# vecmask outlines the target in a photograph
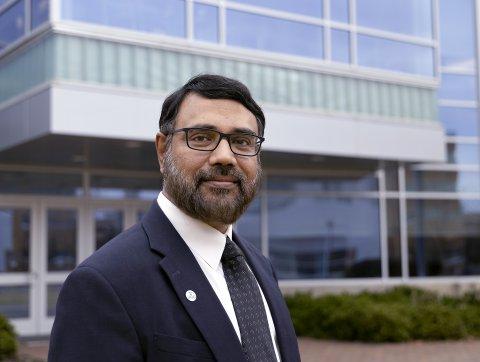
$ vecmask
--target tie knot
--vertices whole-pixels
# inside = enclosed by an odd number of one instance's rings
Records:
[[[227,236],[226,238],[226,242],[224,250],[221,259],[222,262],[227,261],[234,259],[239,256],[243,256],[243,254],[239,247]]]

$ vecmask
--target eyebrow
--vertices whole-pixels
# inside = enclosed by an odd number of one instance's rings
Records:
[[[248,134],[256,136],[258,135],[252,130],[248,128],[241,127],[237,127],[236,129],[235,127],[231,133],[239,133]],[[191,127],[189,128],[203,128],[210,129],[218,131],[218,128],[210,124],[205,123],[203,124],[198,124],[194,125]]]

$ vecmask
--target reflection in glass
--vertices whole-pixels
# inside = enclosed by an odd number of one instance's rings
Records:
[[[466,164],[479,165],[479,160],[480,151],[478,145],[472,144],[447,143],[447,157],[448,163]]]
[[[100,248],[100,247],[120,233],[123,229],[123,212],[119,210],[111,209],[96,209],[95,212],[95,231],[96,249]]]
[[[443,192],[480,192],[480,177],[478,172],[470,171],[414,171],[408,170],[406,174],[406,187],[408,191],[420,191]]]
[[[137,214],[137,222],[140,222],[142,218],[143,218],[147,211],[148,210],[138,210],[136,216]]]
[[[83,195],[82,174],[39,173],[35,172],[9,171],[0,171],[0,193],[11,194],[31,194],[54,195],[58,195],[79,196]]]
[[[398,191],[399,186],[398,185],[398,168],[397,164],[388,162],[385,166],[385,177],[386,189],[389,191]]]
[[[476,275],[480,274],[480,200],[409,200],[407,205],[410,271],[411,276],[435,276]]]
[[[4,286],[0,287],[0,314],[8,318],[29,318],[29,291],[30,287],[27,285],[22,286]]]
[[[49,0],[31,0],[31,24],[32,30],[47,21],[49,16]]]
[[[350,62],[350,39],[349,32],[345,31],[332,29],[331,32],[331,57],[333,61],[348,63]]]
[[[48,284],[47,287],[47,316],[50,317],[54,317],[56,313],[56,305],[57,301],[62,285],[63,284]]]
[[[30,211],[27,209],[14,209],[0,208],[0,272],[25,272],[29,270],[29,255],[30,221]]]
[[[48,230],[47,234],[48,246],[48,271],[68,271],[73,269],[76,264],[76,252],[77,230],[77,214],[76,210],[58,209],[48,209]]]
[[[468,108],[454,107],[440,106],[438,110],[439,118],[445,129],[446,134],[450,136],[469,136],[478,137],[478,110],[475,108]]]
[[[227,44],[242,47],[284,53],[316,58],[323,58],[323,28],[320,26],[302,23],[294,21],[280,19],[233,10],[227,10]]]
[[[374,173],[369,173],[367,174],[332,176],[303,176],[299,177],[289,176],[270,176],[267,180],[269,190],[281,191],[312,191],[335,192],[368,191],[378,191],[378,184],[377,179]]]
[[[283,11],[317,17],[323,17],[323,0],[235,0],[235,2],[241,3],[248,4],[260,7],[264,7]]]
[[[475,9],[473,0],[439,0],[440,41],[441,61],[442,66],[447,66],[475,70],[475,30],[474,19]]]
[[[22,0],[17,2],[12,6],[10,7],[0,15],[0,49],[4,48],[4,47],[18,39],[24,35],[25,25],[25,8],[24,1]]]
[[[361,26],[374,28],[388,31],[430,38],[432,37],[432,7],[431,0],[357,0],[356,4],[357,14],[357,23]]]
[[[121,177],[101,175],[92,175],[91,180],[91,187],[90,192],[92,197],[114,199],[137,199],[152,200],[156,199],[161,188],[161,180],[157,177],[150,178],[140,177]]]
[[[258,195],[252,202],[249,206],[247,210],[235,224],[235,229],[241,237],[243,237],[255,246],[261,251],[261,215],[260,198]]]
[[[268,218],[270,258],[279,278],[288,279],[380,277],[380,244],[378,199],[313,197],[268,195]]]
[[[185,2],[182,0],[142,0],[138,1],[122,0],[62,0],[61,13],[63,19],[73,20],[116,27],[146,32],[158,34],[163,34],[180,37],[185,37]]]
[[[397,277],[401,276],[401,256],[400,233],[400,226],[399,201],[396,199],[387,199],[387,231],[388,249],[389,271],[389,277]]]
[[[330,18],[335,21],[347,23],[349,22],[349,0],[330,0]]]
[[[218,7],[214,6],[196,3],[194,5],[194,35],[195,39],[204,41],[213,42],[218,42]]]
[[[438,90],[438,98],[442,99],[463,100],[472,100],[472,101],[477,99],[476,84],[476,77],[472,75],[448,74],[442,74],[440,87]]]
[[[397,41],[359,34],[358,37],[358,63],[363,66],[407,73],[417,74],[427,76],[433,76],[434,73],[433,68],[433,48],[427,46],[423,46]]]

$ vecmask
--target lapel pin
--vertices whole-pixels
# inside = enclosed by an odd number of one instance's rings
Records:
[[[194,291],[190,290],[188,290],[185,295],[188,300],[192,302],[196,300],[197,296],[196,298],[196,293]]]

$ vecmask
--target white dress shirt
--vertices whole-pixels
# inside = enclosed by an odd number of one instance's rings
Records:
[[[159,206],[190,249],[225,310],[235,330],[240,341],[241,341],[241,336],[233,305],[224,275],[221,260],[226,241],[227,234],[232,240],[232,227],[230,224],[225,234],[205,223],[186,214],[168,199],[160,191],[157,201]],[[275,329],[270,311],[262,290],[259,286],[266,313],[271,336],[277,360],[280,361]]]

